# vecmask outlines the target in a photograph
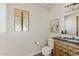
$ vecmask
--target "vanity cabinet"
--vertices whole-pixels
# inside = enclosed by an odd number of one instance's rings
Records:
[[[74,43],[64,41],[56,39],[55,41],[54,39],[54,47],[53,54],[56,56],[78,56],[79,54],[79,45]]]

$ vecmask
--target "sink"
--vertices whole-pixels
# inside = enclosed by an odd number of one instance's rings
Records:
[[[64,41],[68,41],[72,42],[77,43],[79,44],[79,38],[77,37],[78,38],[74,37],[66,37],[58,36],[60,37],[55,37],[53,38],[59,39]]]
[[[65,37],[61,37],[61,36],[58,38],[67,39],[72,39],[74,38]]]

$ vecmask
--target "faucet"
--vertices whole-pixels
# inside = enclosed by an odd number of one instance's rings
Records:
[[[72,39],[75,39],[73,36]]]

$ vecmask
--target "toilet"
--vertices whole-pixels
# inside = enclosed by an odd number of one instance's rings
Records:
[[[50,56],[52,52],[53,46],[53,39],[48,39],[48,46],[44,46],[41,51],[42,53],[42,55],[46,56]]]

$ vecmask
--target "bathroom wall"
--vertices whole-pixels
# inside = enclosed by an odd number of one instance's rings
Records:
[[[0,3],[0,55],[7,55],[7,24],[6,26],[7,22],[7,5],[4,3]]]
[[[41,7],[36,4],[21,4],[15,3],[17,4],[8,4],[8,55],[33,55],[37,54],[41,52],[41,48],[46,45],[47,45],[47,40],[49,37],[49,25],[48,14],[48,10],[44,9],[46,8]],[[24,10],[29,11],[29,31],[23,32],[14,32],[14,8],[16,8]],[[36,45],[35,43],[34,45],[34,42],[38,42],[40,43]]]
[[[7,4],[4,3],[0,3],[0,25],[1,29],[0,27],[0,32],[6,32],[7,30],[7,24],[6,26],[7,22]]]
[[[64,30],[65,28],[64,15],[64,4],[60,3],[59,3],[55,5],[51,8],[50,7],[49,14],[49,23],[50,21],[50,20],[57,19],[58,17],[59,21],[59,32],[57,33],[50,32],[50,37],[56,37],[61,35],[61,30]],[[53,42],[53,49],[54,47],[54,40]]]
[[[0,30],[0,55],[33,55],[37,54],[41,52],[41,48],[46,45],[47,45],[47,39],[50,37],[57,36],[61,33],[54,33],[50,33],[50,28],[49,24],[50,25],[49,23],[51,19],[54,19],[58,17],[60,21],[59,23],[60,25],[59,24],[60,28],[60,32],[61,32],[62,29],[64,29],[64,25],[62,24],[64,24],[63,9],[63,5],[61,4],[57,4],[48,10],[44,8],[39,6],[40,5],[34,4],[8,4],[8,5],[4,3],[5,4],[0,4],[0,17],[1,15],[0,20],[0,27],[1,25]],[[23,32],[14,32],[14,8],[17,8],[22,9],[28,11],[29,11],[29,31]],[[35,42],[39,42],[39,44],[37,45],[33,43]],[[7,17],[8,15],[8,19]],[[7,31],[8,29],[8,33]]]
[[[49,21],[55,19],[57,19],[58,17],[59,21],[59,32],[57,33],[51,33],[50,31],[50,37],[56,36],[60,36],[61,30],[64,30],[65,28],[64,15],[64,4],[63,3],[59,3],[55,5],[51,8],[50,7],[49,14]]]

